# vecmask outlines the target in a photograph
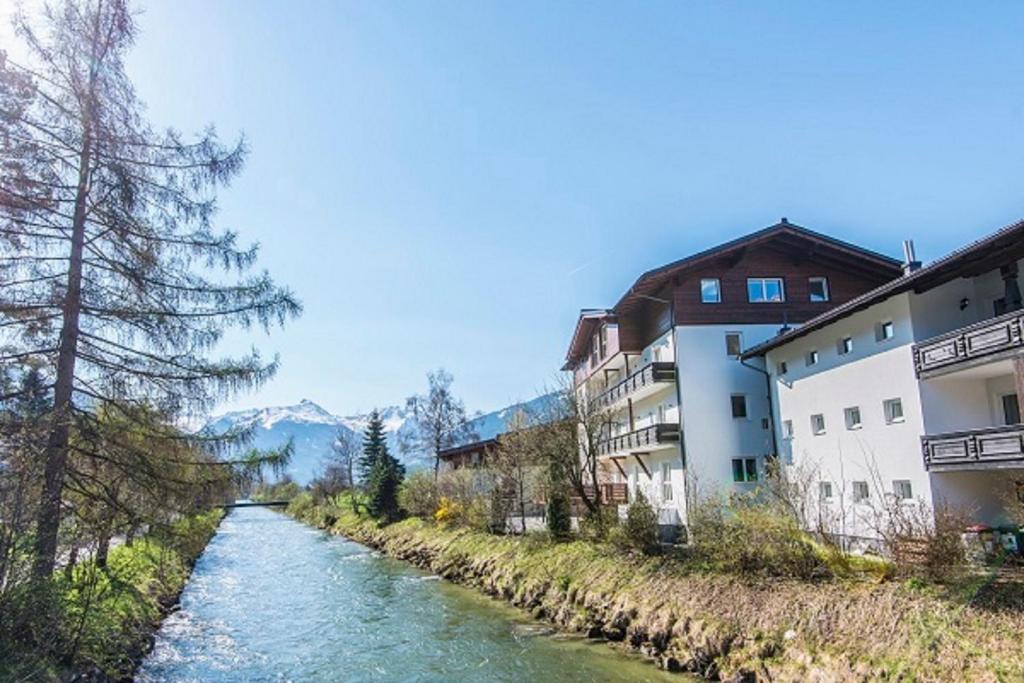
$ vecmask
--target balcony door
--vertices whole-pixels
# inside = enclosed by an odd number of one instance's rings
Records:
[[[1021,418],[1019,400],[1016,394],[1002,395],[1002,404],[1004,424],[1008,425],[1012,425],[1021,423]]]

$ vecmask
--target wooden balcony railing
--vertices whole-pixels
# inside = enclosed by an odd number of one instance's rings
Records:
[[[680,441],[680,428],[678,424],[670,423],[659,423],[633,431],[606,438],[598,443],[598,456],[605,456],[639,452]]]
[[[950,469],[992,469],[1010,467],[1024,467],[1024,424],[976,429],[944,434],[922,436],[923,457],[926,470],[935,471]]]
[[[606,483],[598,483],[602,505],[610,505],[623,504],[628,503],[628,487],[626,483]],[[584,486],[585,491],[589,497],[593,498],[594,487],[590,486]]]
[[[915,370],[918,376],[931,371],[1017,349],[1024,350],[1024,312],[1016,311],[989,320],[983,321],[919,343],[914,345],[914,354]]]
[[[671,382],[676,379],[675,365],[670,362],[651,362],[610,387],[593,399],[592,405],[596,409],[605,409],[633,394],[641,389],[658,383]]]

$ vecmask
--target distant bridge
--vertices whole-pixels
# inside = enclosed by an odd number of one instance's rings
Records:
[[[237,501],[230,503],[225,503],[220,506],[225,509],[262,506],[263,507],[285,507],[290,503],[286,500],[273,500],[271,501]]]

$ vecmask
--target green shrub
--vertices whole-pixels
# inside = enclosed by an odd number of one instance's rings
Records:
[[[612,535],[613,542],[622,549],[639,552],[648,555],[657,554],[660,550],[660,545],[658,537],[657,513],[641,491],[637,491],[636,495],[628,507],[625,521]]]
[[[438,508],[440,498],[437,485],[431,472],[423,470],[413,473],[406,478],[399,493],[399,501],[402,509],[409,515],[426,519],[431,519]]]
[[[581,537],[592,541],[599,542],[607,540],[609,536],[613,535],[619,524],[618,513],[616,507],[603,506],[593,511],[588,511],[581,518],[579,524]]]
[[[571,523],[571,510],[569,498],[563,489],[556,488],[549,492],[546,511],[546,522],[547,528],[553,538],[557,540],[565,540],[571,537],[572,530]]]

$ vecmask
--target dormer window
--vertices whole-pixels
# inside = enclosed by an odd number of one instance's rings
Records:
[[[706,304],[721,303],[721,291],[719,278],[705,278],[700,281],[701,302]]]
[[[748,301],[752,303],[780,303],[785,301],[783,278],[748,278],[747,282],[748,292]]]

